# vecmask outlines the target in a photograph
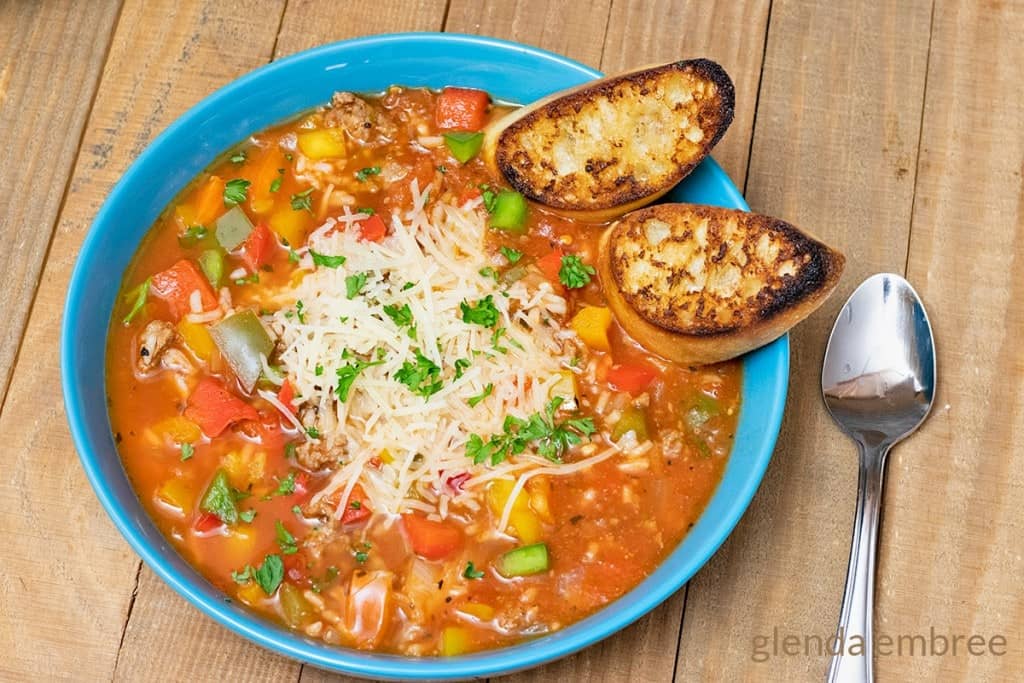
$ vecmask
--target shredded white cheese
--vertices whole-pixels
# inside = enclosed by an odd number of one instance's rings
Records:
[[[520,281],[506,286],[480,270],[493,265],[484,247],[486,224],[477,200],[460,207],[429,201],[429,186],[421,193],[413,180],[413,208],[406,215],[393,217],[389,235],[380,243],[361,241],[352,225],[367,216],[348,212],[328,221],[311,235],[299,265],[309,271],[283,298],[272,322],[284,348],[278,359],[295,390],[300,419],[319,433],[320,447],[338,449],[342,464],[315,500],[341,491],[333,500],[346,501],[357,482],[362,486],[376,511],[393,514],[413,510],[444,516],[453,501],[479,510],[478,488],[493,478],[578,471],[574,465],[557,465],[527,453],[496,466],[473,464],[465,450],[471,433],[485,438],[502,431],[505,416],[527,417],[542,410],[556,394],[571,400],[564,388],[574,349],[557,322],[566,311],[566,301],[545,283],[531,290]],[[439,366],[440,389],[426,398],[396,379],[403,367],[419,361]],[[463,320],[462,303],[474,306],[490,295],[499,320],[491,328]],[[339,372],[354,366],[360,368],[343,402],[338,397]],[[336,267],[314,262],[314,254],[327,258],[345,256],[345,262]],[[408,306],[412,327],[386,313]],[[455,488],[447,480],[466,472],[470,478]]]

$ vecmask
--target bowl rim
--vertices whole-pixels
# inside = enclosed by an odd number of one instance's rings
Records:
[[[315,643],[295,632],[283,630],[256,613],[225,607],[225,600],[210,600],[189,577],[180,575],[162,550],[146,539],[133,524],[130,513],[118,503],[100,468],[100,457],[88,436],[80,389],[72,379],[78,355],[73,321],[79,314],[89,276],[87,266],[95,262],[100,242],[100,226],[108,222],[114,206],[126,200],[126,186],[147,159],[174,137],[179,130],[197,123],[207,109],[282,69],[341,50],[374,49],[412,40],[474,45],[522,53],[571,69],[596,79],[602,73],[559,54],[531,46],[495,38],[454,33],[406,32],[372,35],[320,45],[268,63],[237,78],[203,98],[163,130],[124,171],[92,221],[78,253],[68,287],[60,339],[61,379],[67,420],[74,445],[91,486],[106,513],[133,550],[171,588],[215,622],[269,650],[324,669],[358,676],[397,680],[424,679],[461,679],[511,673],[541,665],[575,653],[625,628],[668,599],[703,567],[732,531],[747,509],[764,475],[779,434],[788,387],[789,371],[789,337],[784,335],[761,350],[770,353],[775,374],[764,378],[774,388],[768,402],[757,405],[769,428],[754,451],[726,515],[713,520],[712,542],[704,545],[700,552],[669,572],[670,579],[637,594],[677,554],[685,539],[637,586],[588,617],[559,632],[517,645],[451,658],[386,655]],[[723,189],[737,208],[749,210],[740,192],[710,156],[703,162],[727,181]],[[621,606],[610,619],[598,619],[615,605]],[[556,637],[587,621],[589,625],[563,637]],[[720,494],[717,488],[708,505]]]

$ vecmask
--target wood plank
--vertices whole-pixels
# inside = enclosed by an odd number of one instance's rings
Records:
[[[46,3],[14,2],[0,3],[0,188],[0,240],[5,246],[5,266],[0,273],[0,319],[5,322],[0,331],[0,405],[6,393],[16,356],[54,226],[110,42],[121,0],[82,3],[70,0]]]
[[[762,62],[769,4],[768,0],[746,0],[711,4],[697,0],[659,0],[645,3],[617,3],[613,5],[601,68],[605,73],[614,73],[642,65],[699,57],[709,58],[721,64],[733,79],[736,92],[735,117],[730,129],[712,154],[741,189],[745,178]]]
[[[277,29],[276,20],[263,25],[267,5],[253,1],[171,0],[144,2],[133,0],[124,6],[118,25],[26,331],[23,347],[35,351],[21,356],[13,374],[8,399],[0,418],[0,438],[7,448],[6,474],[0,482],[0,529],[7,545],[0,557],[0,590],[3,617],[0,621],[0,678],[27,678],[92,680],[109,679],[114,669],[120,635],[131,599],[138,562],[105,516],[77,464],[63,416],[57,348],[59,325],[70,272],[87,227],[113,184],[150,139],[190,105],[220,85],[268,59]],[[231,50],[219,49],[229,39]],[[165,647],[165,663],[173,654]]]
[[[920,434],[894,450],[890,463],[878,583],[879,629],[893,635],[918,633],[930,638],[929,627],[948,638],[957,635],[1003,636],[1009,643],[1005,656],[967,656],[961,643],[959,655],[878,657],[878,680],[1019,680],[1024,667],[1024,600],[1019,587],[1024,571],[1024,519],[1019,508],[1024,493],[1024,350],[1019,342],[1024,323],[1024,104],[1017,95],[1024,70],[1024,6],[1017,2],[938,1],[935,10],[907,276],[926,302],[937,339],[939,384],[936,407]]]
[[[414,3],[389,1],[379,2],[350,2],[340,3],[335,0],[290,0],[283,18],[275,54],[276,58],[326,43],[372,34],[412,31],[441,31],[445,14],[446,0],[421,0]]]
[[[847,272],[835,297],[792,335],[792,368],[786,419],[774,458],[759,492],[735,532],[690,585],[679,656],[679,678],[821,680],[827,666],[827,657],[770,657],[763,663],[753,663],[755,637],[782,634],[830,636],[834,632],[844,584],[856,488],[856,455],[853,445],[838,432],[821,405],[819,382],[821,360],[834,317],[846,297],[867,274],[882,270],[902,272],[906,253],[925,74],[931,5],[929,1],[879,3],[777,0],[772,4],[762,86],[751,154],[747,197],[754,210],[779,216],[812,231],[847,254]],[[895,485],[899,486],[900,473],[890,470]]]
[[[486,35],[532,45],[567,56],[583,63],[596,67],[600,65],[604,37],[608,24],[611,0],[595,0],[574,10],[566,8],[566,3],[555,0],[514,0],[498,3],[483,3],[470,0],[451,0],[445,30],[452,32]]]
[[[231,678],[242,680],[253,677],[298,678],[301,670],[303,679],[324,674],[268,652],[205,618],[143,567],[135,603],[127,628],[116,674],[118,680],[138,680],[151,670],[175,671],[175,677],[195,681],[220,681],[228,671]],[[273,57],[277,58],[317,45],[372,32],[441,29],[445,3],[441,0],[420,3],[414,8],[396,0],[390,0],[373,4],[347,3],[340,10],[338,3],[321,0],[294,0],[288,3],[274,41],[279,15],[265,10],[259,24],[260,35],[267,48],[274,46]],[[204,667],[198,664],[206,660],[224,662],[223,666]],[[174,638],[176,649],[170,652],[166,647],[167,638]],[[180,659],[181,650],[191,653],[188,662]],[[258,59],[243,71],[259,65]],[[197,622],[203,625],[199,628],[187,627]],[[148,17],[159,16],[149,11]]]

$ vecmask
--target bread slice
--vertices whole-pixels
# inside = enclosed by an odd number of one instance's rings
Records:
[[[718,142],[733,119],[734,89],[729,77],[719,64],[703,58],[646,68],[588,83],[572,90],[561,92],[522,108],[492,123],[486,130],[482,150],[483,159],[523,195],[569,216],[590,220],[608,220],[655,200],[684,178]]]
[[[598,263],[602,286],[617,321],[640,345],[671,360],[691,365],[715,363],[733,358],[776,339],[818,308],[836,287],[845,263],[843,255],[782,220],[737,210],[689,204],[659,204],[630,213],[606,229],[600,240]]]

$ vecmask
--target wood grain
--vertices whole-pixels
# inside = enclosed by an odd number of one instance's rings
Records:
[[[451,0],[445,30],[451,32],[487,35],[532,45],[561,54],[595,67],[600,64],[608,22],[611,0],[592,0],[574,11],[558,0],[513,0],[497,3],[484,3],[471,0]]]
[[[71,267],[91,218],[127,165],[164,126],[208,92],[268,59],[278,24],[262,24],[265,3],[167,0],[161,3],[132,1],[123,8],[45,267],[23,343],[32,353],[22,355],[12,377],[9,395],[0,418],[0,438],[6,447],[5,475],[0,481],[0,526],[6,547],[0,558],[0,590],[3,617],[0,621],[0,672],[3,678],[100,680],[111,677],[134,586],[138,561],[115,531],[90,490],[78,463],[64,424],[57,353],[58,328]],[[165,647],[171,635],[163,634],[162,666],[180,661],[180,651]]]
[[[49,3],[17,2],[0,3],[0,188],[0,240],[5,246],[5,266],[0,272],[0,320],[5,321],[0,330],[0,404],[5,396],[16,356],[65,189],[81,140],[82,130],[92,102],[121,0],[106,0],[87,3],[63,0]]]
[[[925,301],[937,339],[939,384],[935,410],[919,435],[894,450],[890,461],[878,581],[878,629],[890,634],[957,635],[1003,636],[1008,643],[1005,656],[965,654],[962,642],[959,655],[877,657],[878,680],[1018,681],[1024,668],[1024,600],[1020,587],[1024,569],[1024,513],[1024,349],[1019,341],[1024,321],[1024,105],[1017,95],[1024,70],[1024,7],[1021,3],[965,1],[936,3],[907,276]]]
[[[756,497],[735,532],[690,585],[679,655],[679,678],[820,680],[828,664],[823,656],[776,656],[762,663],[753,662],[755,638],[773,633],[829,637],[835,630],[844,585],[856,487],[856,455],[852,444],[840,434],[822,408],[819,388],[820,364],[833,318],[849,293],[866,275],[880,270],[903,271],[909,230],[930,20],[930,2],[792,2],[776,0],[772,5],[762,86],[751,156],[747,197],[754,210],[779,216],[815,233],[847,254],[847,272],[835,297],[792,334],[792,369],[786,417],[772,463]]]
[[[709,58],[721,64],[733,79],[736,92],[736,106],[734,122],[712,154],[741,189],[745,178],[762,62],[769,4],[768,0],[745,0],[732,2],[710,3],[693,0],[658,0],[644,3],[615,3],[612,8],[601,66],[604,73],[614,73],[642,65],[699,57]]]
[[[444,19],[446,0],[420,0],[416,2],[384,1],[338,3],[334,0],[290,0],[282,20],[280,33],[275,52],[275,59],[318,45],[365,35],[411,31],[441,31]]]

